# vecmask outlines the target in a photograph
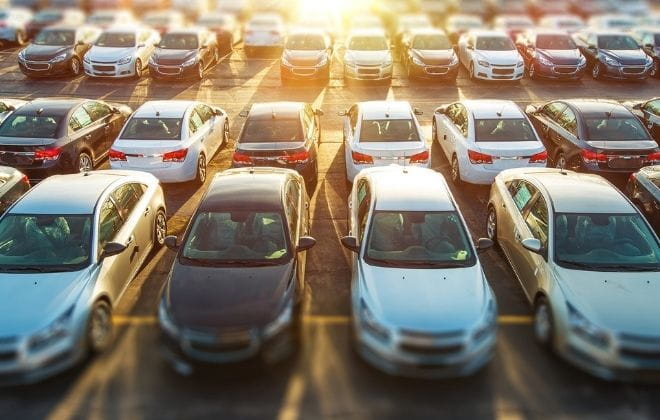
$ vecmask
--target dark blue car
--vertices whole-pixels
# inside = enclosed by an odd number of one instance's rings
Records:
[[[563,79],[576,80],[581,78],[586,69],[587,61],[569,34],[564,30],[528,30],[519,35],[516,44],[518,49],[524,60],[529,77],[533,79],[540,78]]]

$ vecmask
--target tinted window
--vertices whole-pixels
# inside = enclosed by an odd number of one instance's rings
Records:
[[[57,134],[57,130],[60,122],[60,117],[42,116],[34,116],[16,115],[12,115],[0,125],[0,136],[10,137],[33,138],[56,138]]]
[[[396,119],[374,120],[363,120],[361,126],[359,142],[396,142],[419,141],[419,136],[415,125],[413,119]]]
[[[294,119],[248,119],[243,130],[240,142],[245,143],[274,142],[297,142],[304,141],[300,118]]]
[[[124,222],[119,211],[115,205],[111,200],[106,200],[101,208],[99,220],[99,232],[98,234],[99,248],[101,251],[107,242],[112,242],[122,227]]]
[[[655,115],[660,115],[660,100],[655,100],[649,102],[644,105],[644,110],[651,113]]]
[[[648,140],[649,136],[645,129],[637,118],[606,118],[586,118],[585,123],[588,140],[602,141],[615,140]]]
[[[201,105],[196,108],[196,109],[201,119],[204,123],[211,119],[213,116],[213,110],[209,107],[205,105]]]
[[[547,247],[548,239],[548,208],[543,198],[540,196],[530,208],[525,220],[525,221],[535,239],[539,239],[543,247]]]
[[[112,197],[115,202],[122,217],[125,221],[129,216],[139,201],[142,194],[141,189],[134,184],[126,184],[121,186],[112,193]]]
[[[102,103],[98,102],[91,102],[84,104],[84,107],[93,121],[97,121],[104,118],[110,114],[111,112],[110,108],[106,105]]]
[[[88,126],[93,122],[91,117],[83,107],[80,107],[72,114],[69,125],[74,132],[80,129],[84,128]]]
[[[538,35],[536,39],[536,44],[537,48],[543,49],[554,50],[569,50],[576,49],[577,47],[571,38],[567,35]]]
[[[660,45],[660,34],[655,34],[654,37],[654,45]]]
[[[486,36],[477,38],[476,47],[477,50],[490,51],[510,51],[516,49],[514,44],[510,38],[502,36],[495,36],[491,37]]]
[[[444,35],[437,34],[437,35],[429,34],[431,35],[419,35],[415,36],[413,41],[412,48],[422,50],[447,50],[452,48],[451,43],[448,38]]]
[[[136,46],[136,40],[135,33],[132,32],[128,33],[122,33],[106,32],[101,34],[95,44],[96,45],[102,47],[127,48]]]
[[[537,190],[526,182],[520,182],[512,197],[515,203],[518,210],[522,211],[527,204],[531,199],[536,191]]]
[[[561,113],[567,108],[566,104],[558,102],[554,102],[547,105],[543,108],[543,114],[552,120],[558,121]]]
[[[285,49],[296,50],[324,50],[326,47],[325,42],[323,37],[319,35],[309,35],[302,34],[298,35],[293,35],[288,38]]]
[[[536,138],[530,124],[524,119],[477,119],[475,122],[475,141],[480,142],[495,142],[518,141],[535,141]]]
[[[167,34],[162,37],[159,47],[165,49],[170,49],[191,50],[199,48],[199,43],[198,38],[196,34]]]
[[[191,134],[197,133],[195,132],[204,125],[204,123],[199,115],[196,110],[192,112],[192,113],[189,120],[189,129]]]
[[[389,46],[385,38],[381,36],[355,36],[351,38],[348,47],[349,50],[367,51],[380,51],[389,50]]]
[[[128,122],[121,136],[122,139],[139,140],[181,140],[181,120],[177,118],[143,118],[133,117]]]
[[[65,46],[69,46],[75,44],[75,31],[61,30],[44,30],[39,33],[34,40],[33,43],[37,45]]]
[[[570,108],[567,108],[558,116],[557,121],[562,127],[575,136],[578,136],[577,120],[575,115]]]
[[[631,36],[619,35],[602,35],[598,37],[598,49],[615,50],[635,50],[639,49],[637,42]]]

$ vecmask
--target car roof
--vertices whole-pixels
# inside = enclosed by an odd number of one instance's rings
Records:
[[[82,25],[77,25],[69,24],[63,23],[65,24],[60,24],[52,25],[48,26],[43,29],[44,31],[53,30],[66,30],[75,31],[80,28],[81,28]]]
[[[437,28],[429,27],[425,27],[423,28],[415,28],[410,30],[409,32],[411,36],[424,35],[446,35],[445,31],[441,29]]]
[[[561,29],[551,28],[538,27],[527,30],[529,31],[527,32],[536,36],[541,35],[551,35],[570,36],[567,31]]]
[[[405,101],[369,101],[365,102],[362,102],[358,104],[361,111],[363,120],[370,120],[391,118],[392,119],[410,119],[412,115],[409,102]]]
[[[182,118],[187,110],[197,103],[193,101],[177,100],[161,100],[159,101],[150,101],[146,102],[137,109],[133,115],[133,117],[156,117],[158,112],[158,116],[164,118]]]
[[[519,118],[523,117],[523,113],[517,105],[517,104],[512,101],[506,100],[496,100],[485,99],[481,100],[465,100],[461,102],[476,119],[490,119],[513,118]]]
[[[593,116],[602,117],[606,113],[611,113],[611,117],[630,117],[631,113],[624,105],[616,101],[600,99],[567,99],[562,101],[570,105],[574,108],[581,114],[585,116]]]
[[[52,98],[39,98],[27,103],[19,108],[14,112],[18,115],[36,115],[41,109],[50,116],[66,116],[75,107],[87,101],[87,99],[73,98],[64,98],[58,99]]]
[[[269,102],[267,103],[257,103],[253,104],[249,112],[249,119],[272,119],[276,118],[291,119],[298,119],[305,104],[302,102]]]
[[[148,29],[148,28],[142,26],[126,25],[116,25],[118,26],[113,26],[103,31],[105,33],[122,33],[139,32],[137,31]]]

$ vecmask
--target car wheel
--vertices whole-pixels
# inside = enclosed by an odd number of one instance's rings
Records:
[[[230,136],[230,129],[229,124],[227,119],[225,119],[223,130],[223,145],[225,145],[229,142]]]
[[[207,167],[206,160],[204,154],[201,154],[198,159],[197,166],[197,171],[195,181],[195,183],[199,185],[203,185],[206,180],[207,172]]]
[[[80,60],[76,57],[72,57],[70,64],[70,68],[72,75],[77,76],[81,73],[81,69],[82,69]]]
[[[451,165],[451,176],[452,182],[456,185],[460,185],[461,183],[460,168],[458,160],[456,155],[455,154],[452,158]]]
[[[555,168],[562,169],[566,169],[567,163],[566,157],[565,157],[564,153],[560,151],[557,155],[556,159],[555,160]]]
[[[81,152],[78,157],[76,167],[78,173],[88,172],[94,169],[93,166],[93,161],[91,156],[86,152]]]
[[[592,68],[592,78],[596,80],[600,79],[602,75],[602,66],[600,63],[596,63]]]
[[[554,327],[551,309],[546,298],[544,297],[540,297],[535,305],[533,325],[535,339],[540,345],[551,350],[554,340]]]
[[[164,245],[167,234],[167,221],[165,212],[161,208],[157,213],[154,222],[154,246],[156,249],[160,248]]]
[[[88,348],[91,354],[100,354],[108,347],[111,342],[113,329],[112,320],[112,312],[110,306],[107,302],[100,300],[95,303],[91,310],[87,325],[87,342]]]
[[[536,74],[535,63],[531,62],[533,63],[530,63],[528,71],[528,75],[530,79],[536,79],[537,75]]]
[[[488,208],[487,223],[487,232],[488,238],[495,242],[497,241],[497,216],[494,208],[492,206]]]
[[[142,63],[140,59],[139,58],[135,60],[134,77],[136,80],[141,78],[142,76]]]

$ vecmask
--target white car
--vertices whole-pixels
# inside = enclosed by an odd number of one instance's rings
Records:
[[[246,56],[253,57],[258,50],[269,49],[277,49],[283,47],[286,34],[286,30],[283,19],[280,15],[272,13],[255,14],[246,24],[243,39]]]
[[[26,104],[28,102],[23,100],[2,98],[0,101],[0,124],[10,115],[17,109]]]
[[[13,44],[22,45],[28,41],[26,26],[32,19],[33,15],[29,9],[23,8],[9,8],[5,9],[0,9],[0,44]]]
[[[393,58],[388,39],[384,31],[379,29],[367,29],[365,30],[355,30],[349,36],[346,42],[346,48],[343,56],[344,78],[345,81],[354,80],[391,81],[393,72]]]
[[[557,169],[526,168],[504,171],[497,177],[489,195],[487,231],[492,240],[496,240],[506,256],[534,312],[534,333],[539,343],[553,350],[574,364],[602,378],[627,380],[660,378],[660,307],[657,302],[660,291],[660,240],[634,205],[613,185],[600,176]]]
[[[545,167],[547,162],[547,153],[545,148],[528,117],[514,102],[506,100],[466,100],[439,107],[435,110],[433,118],[433,141],[438,143],[446,158],[451,164],[451,180],[456,184],[463,182],[488,185],[492,183],[498,173],[505,169],[530,166],[535,167]]]
[[[144,103],[127,121],[109,153],[110,166],[114,169],[129,169],[149,172],[166,183],[193,181],[202,185],[206,179],[207,165],[221,147],[229,138],[229,123],[227,113],[222,109],[198,102],[186,101],[152,101]]]
[[[504,31],[471,31],[460,37],[458,44],[459,60],[468,71],[471,79],[496,80],[521,80],[524,74],[524,61],[510,37]]]
[[[418,109],[413,110],[408,102],[400,101],[374,101],[357,103],[345,111],[339,113],[343,118],[343,134],[345,150],[346,168],[346,178],[351,183],[362,169],[375,166],[386,166],[394,164],[405,166],[415,166],[430,167],[431,163],[430,150],[426,142],[416,116],[422,114]]]
[[[634,28],[637,24],[637,19],[631,16],[620,14],[604,14],[590,17],[587,21],[587,26],[593,30],[611,30],[626,31]]]
[[[93,12],[87,19],[87,23],[98,27],[102,29],[106,29],[113,26],[120,25],[127,25],[135,22],[135,17],[130,10],[122,9],[103,9]]]
[[[585,22],[578,15],[564,14],[558,15],[547,15],[538,20],[538,26],[545,28],[563,30],[571,34],[583,30],[586,26]]]
[[[615,5],[617,12],[628,15],[640,17],[646,16],[652,12],[652,8],[647,0],[617,0],[612,2]]]
[[[342,238],[342,244],[352,252],[351,302],[353,341],[359,354],[369,363],[390,374],[431,378],[470,375],[485,365],[492,356],[496,339],[497,304],[478,258],[477,252],[493,245],[486,237],[473,244],[464,219],[442,175],[430,169],[422,168],[384,167],[364,170],[357,178],[349,198],[349,236]]]
[[[92,47],[85,55],[83,61],[85,73],[89,76],[94,77],[119,78],[140,78],[160,39],[159,34],[152,29],[143,27],[134,27],[116,27],[103,31]]]

